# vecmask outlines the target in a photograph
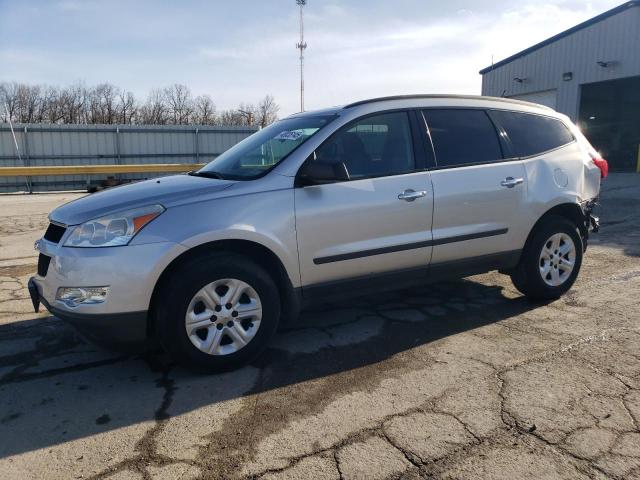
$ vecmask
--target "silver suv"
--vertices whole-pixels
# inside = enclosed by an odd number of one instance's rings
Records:
[[[372,99],[341,107],[292,115],[250,136],[198,171],[131,184],[81,198],[52,211],[45,236],[35,244],[40,252],[37,275],[28,283],[35,309],[41,303],[54,315],[75,324],[79,330],[103,343],[130,344],[155,336],[177,360],[200,369],[217,370],[238,367],[262,351],[280,324],[295,320],[301,308],[319,298],[387,289],[498,270],[510,275],[517,289],[531,299],[554,299],[566,292],[576,280],[590,231],[598,229],[597,218],[590,215],[608,166],[567,117],[540,105],[497,98],[428,95]]]

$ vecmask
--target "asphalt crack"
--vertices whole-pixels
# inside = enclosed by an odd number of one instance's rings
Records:
[[[136,443],[134,450],[137,454],[111,466],[90,478],[96,480],[103,479],[116,473],[127,471],[136,471],[146,480],[151,480],[151,475],[148,470],[148,466],[162,467],[174,464],[182,464],[193,466],[194,462],[178,459],[158,453],[158,438],[164,429],[171,416],[168,411],[173,401],[173,397],[177,388],[170,374],[174,364],[165,362],[154,354],[149,354],[144,359],[152,372],[160,375],[156,381],[156,387],[163,389],[162,399],[154,414],[155,423]]]

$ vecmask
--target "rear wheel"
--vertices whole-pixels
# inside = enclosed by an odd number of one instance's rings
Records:
[[[250,361],[264,350],[277,327],[280,314],[279,292],[273,280],[260,266],[241,256],[232,254],[208,254],[192,260],[177,268],[159,293],[155,310],[158,333],[164,348],[178,361],[192,368],[204,371],[219,371],[237,368]]]
[[[581,267],[583,248],[583,242],[576,225],[564,217],[550,216],[540,223],[524,248],[519,264],[510,277],[517,289],[529,298],[536,300],[549,299],[557,299],[572,287]]]

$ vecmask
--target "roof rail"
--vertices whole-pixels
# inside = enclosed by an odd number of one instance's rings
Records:
[[[497,97],[473,95],[441,94],[416,94],[414,95],[402,95],[381,97],[363,100],[351,103],[344,106],[343,109],[349,108],[370,103],[398,100],[423,99],[458,99],[481,100],[499,101],[509,103],[540,107],[553,110],[552,109],[543,105],[533,103],[520,100],[502,97]]]

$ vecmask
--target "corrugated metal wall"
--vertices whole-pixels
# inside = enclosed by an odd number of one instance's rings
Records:
[[[0,124],[0,166],[45,166],[68,165],[124,164],[167,163],[206,163],[257,130],[252,127],[168,126],[88,125],[13,124],[23,162],[19,162],[9,124]],[[88,178],[78,175],[30,177],[34,191],[47,191],[86,188]],[[0,193],[26,190],[24,178],[0,176]],[[120,178],[139,179],[157,176],[150,172],[143,174],[123,174]],[[106,178],[106,175],[92,175],[90,180],[94,183]]]
[[[484,74],[482,80],[482,94],[493,96],[515,96],[535,92],[557,89],[556,109],[576,120],[578,115],[580,92],[580,85],[588,83],[640,75],[640,7],[635,6],[578,31]],[[613,61],[613,64],[605,68],[597,64],[598,61]],[[572,80],[563,81],[564,72],[572,72]],[[521,83],[514,81],[515,77],[525,80]]]

